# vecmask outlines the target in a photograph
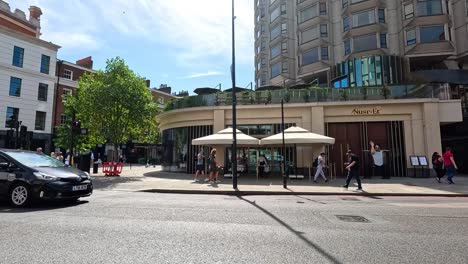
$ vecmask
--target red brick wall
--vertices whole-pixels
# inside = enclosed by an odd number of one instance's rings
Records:
[[[17,25],[16,24],[4,19],[0,17],[0,25],[16,31],[33,37],[36,37],[36,31],[33,29],[29,29],[29,30]]]

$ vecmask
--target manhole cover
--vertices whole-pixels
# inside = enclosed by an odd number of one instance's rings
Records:
[[[342,221],[347,222],[359,222],[366,223],[370,222],[369,220],[361,216],[347,215],[336,215],[337,218]]]
[[[355,198],[342,198],[342,200],[347,201],[359,201],[359,199]]]

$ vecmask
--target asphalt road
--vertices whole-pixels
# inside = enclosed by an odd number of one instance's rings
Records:
[[[28,209],[10,209],[6,203],[0,202],[0,263],[10,264],[17,263],[468,263],[468,198],[347,197],[325,196],[248,196],[184,195],[105,191],[97,191],[92,196],[75,205],[56,203],[40,204]],[[346,222],[338,219],[337,215],[342,215],[349,220],[358,220],[347,216],[359,216],[368,222]]]

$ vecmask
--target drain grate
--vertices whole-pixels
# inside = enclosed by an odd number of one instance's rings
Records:
[[[347,201],[361,201],[359,199],[355,198],[341,198],[342,200]]]
[[[347,222],[355,222],[368,223],[371,222],[367,219],[361,216],[349,215],[336,215],[337,218],[342,221]]]

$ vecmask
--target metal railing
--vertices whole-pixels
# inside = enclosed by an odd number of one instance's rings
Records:
[[[349,88],[340,89],[332,88],[312,87],[307,89],[289,89],[275,90],[253,91],[244,91],[236,94],[237,102],[238,105],[248,105],[279,104],[283,98],[286,103],[328,102],[347,101],[376,100],[397,99],[436,98],[443,100],[447,100],[451,98],[450,91],[445,87],[438,85],[401,85],[397,86],[371,87]],[[172,100],[165,105],[165,111],[194,107],[211,106],[230,106],[232,103],[232,97],[230,93],[221,92],[213,94],[190,96]]]

